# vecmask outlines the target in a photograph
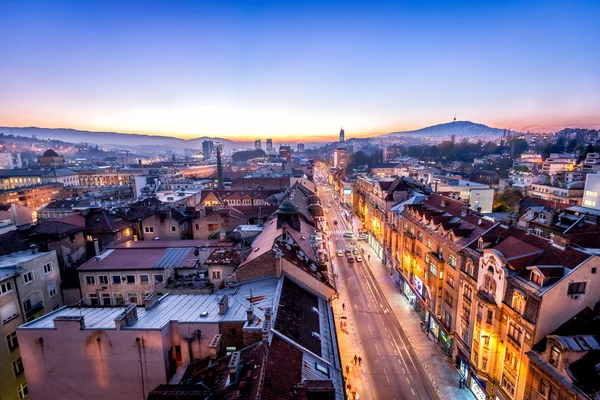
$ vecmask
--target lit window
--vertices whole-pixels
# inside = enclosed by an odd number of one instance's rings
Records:
[[[525,307],[526,301],[524,296],[522,293],[515,291],[513,294],[512,303],[512,307],[518,311],[519,313],[523,314]]]
[[[429,249],[433,248],[432,247],[432,243],[430,239],[427,239],[426,243],[426,247]]]
[[[456,267],[457,263],[457,260],[455,256],[451,255],[449,255],[448,260],[448,264],[453,267]]]
[[[588,200],[584,200],[584,203],[583,201],[584,206],[594,207],[596,206],[596,202],[594,201]]]
[[[543,278],[541,275],[534,272],[532,272],[531,275],[531,281],[535,283],[540,286],[543,286]]]
[[[598,193],[594,191],[585,191],[585,196],[594,197],[598,197]]]
[[[213,280],[217,280],[221,279],[221,271],[212,271],[212,278]]]

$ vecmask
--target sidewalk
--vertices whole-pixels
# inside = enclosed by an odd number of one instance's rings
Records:
[[[374,277],[385,296],[418,358],[426,372],[434,388],[438,392],[440,399],[461,399],[475,400],[474,394],[467,388],[459,389],[459,375],[451,361],[447,359],[439,346],[434,342],[432,338],[423,332],[421,328],[421,321],[400,290],[394,283],[392,276],[376,253],[367,243],[363,242],[362,246],[365,250],[365,255],[370,255],[370,259],[367,263]],[[361,224],[358,218],[353,218],[355,232],[360,228]]]

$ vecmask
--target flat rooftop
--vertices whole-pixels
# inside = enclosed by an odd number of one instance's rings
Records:
[[[273,307],[273,303],[278,286],[277,277],[248,281],[238,287],[237,291],[233,289],[228,289],[209,295],[196,294],[166,295],[161,298],[154,307],[148,310],[141,306],[137,307],[138,320],[120,329],[139,330],[161,330],[172,321],[177,321],[181,323],[201,323],[242,322],[246,321],[246,312],[250,305],[254,305],[254,314],[259,321],[264,321],[264,309]],[[68,316],[84,316],[85,330],[107,330],[116,329],[114,320],[125,310],[126,306],[119,307],[100,306],[96,307],[63,307],[19,327],[19,329],[54,329],[54,318]],[[219,301],[224,295],[228,295],[228,309],[223,315],[219,314]],[[200,315],[206,311],[205,317]]]
[[[194,255],[194,247],[185,247],[183,248],[176,247],[172,248],[125,248],[109,249],[104,251],[97,257],[92,258],[78,268],[78,271],[124,270],[159,269],[175,268],[189,265],[198,261],[198,256]]]
[[[24,251],[20,251],[6,255],[0,256],[0,268],[10,267],[19,265],[22,263],[27,262],[36,258],[49,254],[48,252],[40,252],[34,253],[30,250],[26,250]]]

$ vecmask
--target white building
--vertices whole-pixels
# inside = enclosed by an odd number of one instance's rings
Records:
[[[52,169],[42,176],[42,181],[45,183],[62,183],[66,187],[75,186],[79,186],[80,184],[79,174],[69,169],[62,168],[60,169]]]
[[[585,186],[582,205],[585,207],[593,208],[600,211],[600,200],[599,196],[600,190],[600,174],[595,173],[593,174],[588,174],[586,177]]]
[[[7,169],[22,168],[22,162],[21,157],[19,153],[4,152],[0,154],[0,169]]]
[[[542,173],[546,174],[551,176],[557,173],[567,171],[572,171],[576,169],[578,157],[577,154],[564,154],[552,153],[544,162],[542,165]]]
[[[471,208],[477,211],[478,210],[483,213],[491,213],[493,208],[494,189],[487,185],[465,180],[442,176],[434,176],[431,185],[433,190],[438,193],[451,193],[459,197],[459,199],[469,204]]]

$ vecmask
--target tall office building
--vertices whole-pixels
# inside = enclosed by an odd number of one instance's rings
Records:
[[[389,162],[393,160],[397,157],[401,155],[401,147],[398,145],[392,145],[385,147],[383,153],[383,162]]]
[[[280,146],[279,150],[279,154],[280,156],[281,157],[288,161],[291,159],[291,147],[289,146]]]
[[[206,158],[210,158],[212,155],[214,149],[214,145],[213,141],[209,140],[205,140],[202,144],[202,151],[205,159]]]
[[[344,142],[345,140],[345,133],[344,129],[340,129],[339,138],[339,142]]]
[[[346,148],[339,148],[334,151],[334,167],[339,169],[343,169],[346,168],[347,164],[347,157],[348,153]]]
[[[266,150],[267,154],[272,154],[273,152],[273,143],[272,139],[268,138],[267,140],[266,138]]]
[[[297,149],[298,153],[301,153],[305,151],[305,145],[302,143],[298,143],[297,145]]]
[[[224,154],[224,147],[222,142],[215,142],[214,147],[215,145],[215,149],[218,149],[222,157]]]
[[[254,145],[256,150],[260,150],[261,148],[261,139],[255,139]]]

